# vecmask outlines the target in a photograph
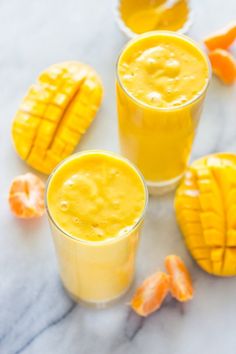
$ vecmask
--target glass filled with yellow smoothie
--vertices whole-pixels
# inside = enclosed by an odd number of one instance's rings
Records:
[[[136,252],[147,203],[147,193],[145,183],[141,175],[133,164],[126,159],[113,153],[97,150],[92,150],[75,154],[63,161],[52,173],[47,184],[46,197],[47,210],[58,260],[61,279],[68,292],[76,301],[80,301],[101,307],[123,295],[131,285],[134,275]]]
[[[207,57],[197,44],[188,37],[169,31],[154,31],[136,37],[125,46],[117,62],[117,100],[120,142],[122,154],[130,159],[140,169],[146,180],[150,193],[162,193],[174,188],[185,172],[189,159],[196,130],[199,120],[210,77],[210,68]]]

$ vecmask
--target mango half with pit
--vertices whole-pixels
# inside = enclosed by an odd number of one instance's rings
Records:
[[[12,128],[12,135],[15,148],[20,157],[37,170],[48,175],[58,163],[66,157],[71,154],[90,125],[94,118],[101,103],[103,92],[102,83],[96,72],[90,66],[77,62],[66,62],[53,65],[40,74],[36,83],[30,87],[17,112],[13,121]]]
[[[200,267],[209,273],[220,276],[231,276],[236,275],[236,154],[220,153],[204,157],[194,162],[188,169],[176,193],[175,202],[176,217],[187,246],[190,252]]]

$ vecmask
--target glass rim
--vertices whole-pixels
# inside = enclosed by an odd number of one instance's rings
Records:
[[[111,151],[99,149],[93,149],[89,150],[85,150],[78,152],[74,153],[63,160],[55,167],[49,176],[46,183],[45,194],[44,198],[45,202],[45,207],[47,215],[52,224],[65,236],[77,242],[85,245],[94,246],[105,246],[103,245],[114,243],[124,238],[125,238],[139,227],[143,220],[147,209],[148,201],[149,196],[147,186],[144,178],[142,174],[136,166],[126,158],[117,153]],[[109,156],[114,157],[122,161],[127,164],[133,169],[140,179],[142,183],[144,190],[144,196],[145,200],[143,209],[137,221],[133,224],[131,228],[122,234],[118,236],[110,237],[106,239],[99,241],[95,241],[85,240],[78,237],[72,235],[61,227],[56,221],[51,214],[48,202],[48,198],[47,198],[50,186],[50,183],[54,176],[61,167],[68,162],[77,156],[81,156],[91,154],[95,154],[93,153],[98,153]]]
[[[184,34],[172,31],[162,30],[155,30],[138,35],[131,39],[124,45],[119,54],[116,63],[116,79],[118,84],[127,96],[134,102],[140,106],[146,108],[150,109],[154,111],[163,112],[168,112],[176,111],[183,108],[188,106],[199,100],[206,92],[209,86],[210,80],[212,75],[212,71],[210,62],[208,57],[204,51],[202,46],[194,40],[188,36]],[[140,100],[132,95],[127,89],[122,82],[120,78],[119,71],[119,63],[122,55],[129,46],[143,38],[148,37],[154,37],[159,34],[164,35],[172,37],[178,37],[191,44],[197,49],[205,60],[208,70],[208,74],[207,81],[200,92],[194,97],[190,100],[182,104],[177,106],[167,107],[159,107],[150,105]]]

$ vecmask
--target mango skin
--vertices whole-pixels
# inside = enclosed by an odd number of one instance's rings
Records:
[[[219,276],[231,276],[236,275],[236,155],[227,153],[220,153],[204,157],[194,162],[188,169],[176,193],[174,204],[175,208],[177,221],[181,230],[186,244],[192,256],[201,268],[207,272]]]
[[[87,65],[73,61],[53,65],[40,74],[36,83],[30,87],[15,116],[12,125],[12,137],[14,146],[19,156],[35,169],[46,174],[50,174],[56,165],[67,156],[71,154],[92,122],[101,104],[103,93],[103,87],[100,79],[94,70]]]

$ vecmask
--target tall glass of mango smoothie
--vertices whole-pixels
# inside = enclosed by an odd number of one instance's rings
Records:
[[[97,150],[90,150],[75,154],[65,160],[54,170],[49,179],[46,192],[46,200],[47,210],[58,260],[61,278],[65,288],[75,300],[102,307],[107,303],[115,300],[125,293],[131,284],[134,275],[136,251],[147,202],[147,193],[144,180],[136,168],[127,160],[113,153]]]
[[[118,59],[117,66],[117,100],[120,142],[122,154],[134,162],[143,174],[148,186],[150,193],[156,194],[165,192],[174,188],[185,172],[190,155],[196,130],[199,120],[210,77],[210,67],[206,56],[196,43],[186,36],[169,31],[154,31],[136,37],[127,44]]]

